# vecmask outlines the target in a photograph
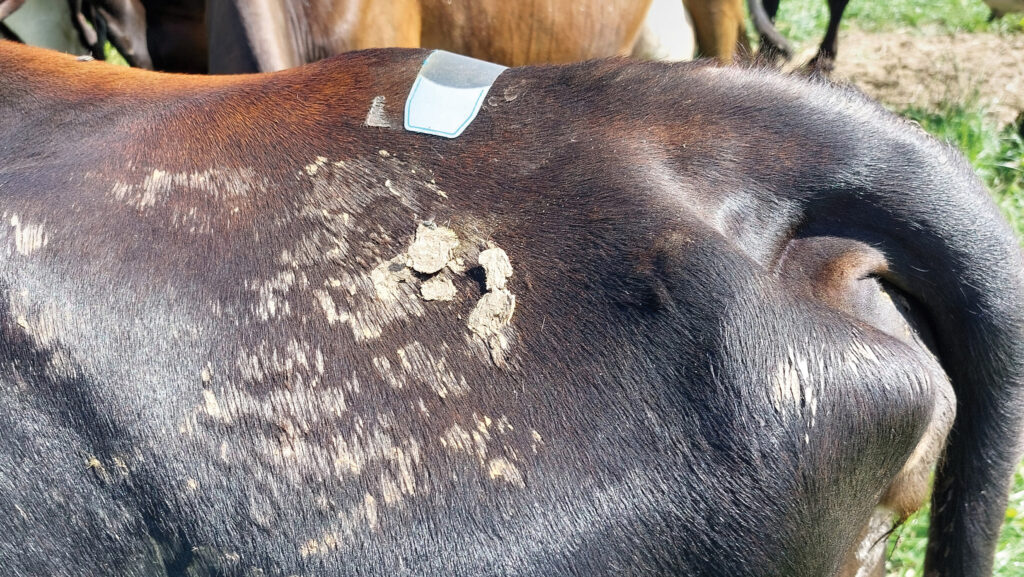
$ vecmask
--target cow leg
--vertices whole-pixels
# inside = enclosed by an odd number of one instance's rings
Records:
[[[1,21],[19,8],[24,4],[25,0],[0,0],[0,21]]]
[[[693,18],[698,47],[701,56],[715,59],[724,64],[732,64],[738,53],[748,56],[750,52],[749,42],[746,37],[745,20],[745,11],[741,0],[684,0],[684,4]]]
[[[809,62],[808,67],[816,73],[827,75],[833,70],[835,58],[837,54],[838,30],[843,13],[850,0],[829,0],[830,17],[826,34],[816,56]]]
[[[297,66],[306,62],[299,53],[294,42],[296,32],[294,28],[296,19],[289,15],[289,9],[301,9],[301,3],[287,4],[278,0],[264,0],[243,2],[239,0],[209,0],[206,7],[209,50],[209,74],[231,74],[275,71]]]
[[[146,23],[146,43],[154,69],[162,71],[204,74],[208,71],[208,44],[206,26],[206,0],[181,0],[174,2],[158,0],[143,0]]]
[[[238,5],[231,0],[209,0],[207,4],[206,22],[209,47],[208,71],[212,74],[235,74],[261,71],[260,60],[253,45]]]
[[[16,33],[1,22],[0,23],[0,38],[7,40],[16,42],[23,43]]]
[[[941,453],[955,416],[955,402],[953,390],[948,381],[932,382],[936,398],[931,418],[925,432],[911,456],[889,487],[868,523],[854,549],[850,551],[840,572],[840,577],[884,577],[887,537],[895,523],[902,523],[925,503],[928,495],[930,474]],[[909,307],[903,297],[893,294],[890,297],[903,316],[904,324],[908,331],[921,336],[930,349],[934,350],[934,342],[926,327],[925,321],[908,313]]]
[[[935,338],[925,313],[893,284],[879,279],[885,277],[892,266],[882,253],[861,242],[827,237],[810,237],[789,242],[783,267],[786,274],[800,279],[800,283],[809,287],[815,296],[842,312],[909,346],[912,350],[926,352],[934,362],[935,372],[921,371],[917,391],[901,390],[912,403],[928,410],[921,434],[902,466],[879,499],[843,562],[837,577],[884,577],[886,538],[896,522],[902,522],[923,506],[928,496],[930,473],[938,459],[956,414],[956,401],[952,385],[932,355],[937,348]]]
[[[23,42],[14,31],[2,23],[2,20],[21,7],[25,0],[0,0],[0,38],[18,42]]]
[[[98,15],[96,10],[89,0],[68,0],[69,8],[72,15],[72,20],[81,41],[95,59],[105,60],[104,46],[107,40],[107,31],[106,22]]]
[[[792,56],[793,51],[791,46],[775,27],[773,21],[779,5],[778,0],[772,0],[771,5],[761,0],[747,0],[748,7],[754,26],[760,37],[760,45],[758,53],[758,60],[770,66],[776,65],[780,60],[789,60]]]
[[[153,65],[147,46],[147,35],[145,9],[138,0],[106,0],[99,3],[95,12],[106,24],[108,38],[111,43],[132,67],[152,69]]]

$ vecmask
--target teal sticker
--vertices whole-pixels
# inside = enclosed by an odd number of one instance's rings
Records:
[[[487,93],[496,79],[507,67],[440,50],[436,50],[428,56],[418,74],[407,99],[405,107],[404,126],[406,130],[450,138],[458,137],[478,114]]]

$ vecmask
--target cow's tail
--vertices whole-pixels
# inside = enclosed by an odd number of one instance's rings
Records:
[[[788,61],[793,55],[793,48],[777,29],[765,9],[762,0],[747,0],[748,8],[755,27],[761,39],[759,55],[771,63],[780,57]]]
[[[902,128],[859,150],[844,194],[830,197],[837,203],[817,215],[828,220],[838,212],[857,222],[857,234],[883,250],[890,258],[891,281],[921,305],[933,329],[937,356],[949,376],[956,398],[956,416],[935,473],[930,530],[925,576],[989,576],[1013,475],[1021,455],[1024,424],[1024,262],[1019,241],[962,155],[919,131]]]

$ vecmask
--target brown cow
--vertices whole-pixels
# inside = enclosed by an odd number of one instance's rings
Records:
[[[256,3],[233,0],[210,0],[211,72],[231,73],[279,70],[348,50],[385,46],[418,46],[443,49],[511,66],[539,63],[562,63],[616,55],[628,55],[633,50],[651,0],[544,0],[532,3],[467,0],[405,0],[391,4],[368,0],[316,0],[298,5],[272,0]],[[749,50],[741,0],[688,0],[684,3],[690,12],[701,54],[728,63]]]
[[[728,64],[738,60],[745,60],[749,58],[751,50],[746,28],[746,11],[742,0],[682,0],[693,19],[697,42],[702,56],[716,59],[720,62]]]
[[[0,556],[6,576],[453,575],[567,576],[648,575],[831,577],[882,573],[885,532],[924,500],[930,468],[937,460],[927,576],[988,576],[1021,438],[1024,403],[1024,262],[1017,240],[963,157],[856,93],[763,71],[617,60],[504,70],[461,137],[446,139],[402,130],[403,103],[430,53],[419,50],[362,51],[274,74],[218,77],[155,74],[0,42]]]
[[[349,50],[377,47],[425,47],[442,48],[509,65],[549,62],[565,62],[630,53],[634,48],[652,0],[546,0],[540,4],[470,0],[313,0],[309,2],[216,0],[70,0],[75,14],[75,24],[96,58],[103,59],[103,44],[108,38],[133,66],[147,67],[151,56],[156,70],[219,73],[270,71],[291,67]],[[741,0],[686,0],[685,5],[691,11],[702,55],[732,63],[738,51],[749,54]],[[679,29],[678,34],[690,34],[688,29]]]
[[[542,62],[560,63],[630,53],[651,0],[593,0],[569,2],[550,0],[532,3],[467,0],[398,0],[390,3],[371,0],[314,0],[305,4],[279,1],[243,2],[236,0],[209,0],[210,71],[214,74],[278,70],[293,67],[346,51],[383,46],[440,48],[511,66]]]

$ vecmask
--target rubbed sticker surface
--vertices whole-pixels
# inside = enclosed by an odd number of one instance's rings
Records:
[[[477,115],[492,84],[506,67],[444,51],[436,50],[428,56],[419,72],[406,101],[404,123],[406,130],[451,138],[459,136]]]

